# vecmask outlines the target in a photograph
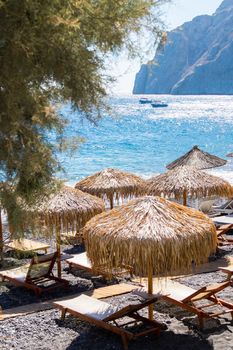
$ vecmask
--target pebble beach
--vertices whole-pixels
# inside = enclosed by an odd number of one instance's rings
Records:
[[[233,66],[232,62],[233,42],[233,0],[191,1],[184,0],[132,1],[0,1],[1,35],[0,44],[0,350],[233,350]]]
[[[65,176],[69,185],[73,185],[77,181],[90,174],[110,166],[134,172],[146,178],[164,171],[165,165],[186,151],[196,143],[204,149],[223,157],[232,150],[232,101],[227,97],[197,97],[179,97],[169,96],[169,109],[155,112],[150,107],[140,106],[136,97],[116,97],[110,101],[118,113],[118,118],[114,119],[105,116],[97,128],[86,123],[77,124],[77,117],[66,107],[63,112],[68,115],[70,123],[67,132],[69,136],[80,135],[86,138],[87,142],[80,146],[79,152],[72,157],[72,164],[68,157],[61,160],[66,172]],[[23,315],[0,321],[0,350],[88,350],[117,350],[123,349],[120,337],[98,328],[71,316],[67,316],[63,322],[60,318],[60,310],[50,308],[48,309]],[[222,318],[206,320],[204,331],[199,329],[196,317],[181,309],[160,299],[154,306],[154,318],[165,324],[167,329],[162,331],[160,336],[149,336],[129,342],[129,350],[148,350],[157,348],[161,350],[223,350],[233,350],[233,325],[230,314],[226,314]],[[60,290],[44,295],[38,300],[33,293],[23,288],[13,286],[6,282],[0,284],[0,305],[3,311],[25,305],[41,302],[51,302],[58,298],[71,297],[95,288],[100,288],[111,284],[123,282],[133,284],[129,277],[108,282],[100,276],[93,276],[75,269],[68,273],[68,267],[63,263],[63,278],[69,280],[71,287],[67,290]],[[224,281],[226,277],[222,272],[216,272],[203,273],[177,279],[180,283],[197,289],[206,285]],[[138,302],[141,298],[131,293],[105,299],[111,304],[122,306]],[[233,183],[232,176],[233,162],[229,158],[226,166],[209,171],[215,175],[219,175]],[[29,262],[28,257],[19,259],[15,257],[7,256],[6,265],[0,268],[2,270]],[[222,298],[233,303],[232,287],[228,287],[220,294]],[[81,247],[62,247],[64,252],[70,254],[75,254],[84,251]],[[233,245],[221,249],[221,257],[225,254],[233,257]],[[217,129],[222,129],[217,143],[215,138]],[[147,309],[143,309],[141,314],[147,317]],[[220,108],[224,103],[225,109]]]
[[[98,350],[102,349],[111,350],[123,349],[120,337],[79,320],[68,314],[63,322],[60,318],[60,311],[56,309],[49,309],[0,321],[0,350],[29,350],[33,349],[44,350],[70,350],[83,349]],[[184,310],[160,299],[154,306],[154,318],[165,324],[167,329],[162,331],[159,336],[152,335],[129,342],[129,349],[137,350],[158,348],[164,350],[195,350],[220,349],[228,350],[233,349],[233,324],[230,313],[218,319],[207,319],[203,330],[199,329],[197,318]],[[51,300],[81,293],[91,289],[105,286],[114,283],[134,283],[128,278],[121,280],[107,281],[100,276],[94,276],[73,268],[69,274],[67,268],[63,264],[63,277],[69,280],[71,286],[67,291],[59,290],[42,296],[39,301],[29,290],[13,286],[5,282],[0,284],[0,304],[3,310],[41,301]],[[219,271],[188,276],[176,279],[180,283],[197,289],[203,286],[224,281],[227,276],[223,273]],[[110,304],[122,306],[135,303],[141,300],[139,296],[131,293],[104,299]],[[233,303],[232,287],[230,286],[219,294],[223,299]],[[221,255],[231,256],[231,246],[221,249]],[[142,315],[147,316],[147,308],[142,310]]]

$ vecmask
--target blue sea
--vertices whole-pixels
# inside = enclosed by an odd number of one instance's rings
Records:
[[[139,100],[140,96],[116,96],[109,97],[108,102],[112,109],[112,115],[104,115],[97,126],[82,118],[78,112],[73,112],[68,105],[62,107],[62,112],[70,122],[65,131],[67,136],[80,136],[86,139],[72,155],[62,154],[59,158],[66,173],[58,175],[72,185],[81,179],[105,168],[110,167],[122,169],[142,176],[146,178],[165,171],[165,166],[172,161],[186,152],[195,145],[208,152],[227,159],[228,163],[223,167],[212,169],[211,173],[221,176],[233,183],[233,158],[225,158],[226,154],[233,151],[233,96],[179,96],[163,95],[146,96],[158,100],[162,100],[168,102],[168,108],[154,108],[150,105],[140,105]]]

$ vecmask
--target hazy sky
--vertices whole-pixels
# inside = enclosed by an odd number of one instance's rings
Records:
[[[167,29],[170,30],[175,28],[185,22],[192,20],[192,18],[199,15],[208,14],[213,14],[217,8],[222,2],[224,0],[172,0],[171,4],[164,6],[164,20],[167,26]],[[130,62],[123,54],[117,61],[114,68],[114,74],[117,78],[117,83],[112,90],[115,92],[132,92],[135,75],[140,68],[140,62],[136,60]],[[155,52],[152,52],[151,57],[148,57],[148,60],[153,58]]]

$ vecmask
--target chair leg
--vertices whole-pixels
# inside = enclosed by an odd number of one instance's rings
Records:
[[[68,263],[68,268],[67,272],[68,274],[71,273],[72,265],[73,264]]]
[[[121,333],[121,337],[124,349],[124,350],[128,350],[128,339],[126,335],[127,334]]]
[[[37,298],[39,298],[41,294],[41,290],[38,288],[34,288],[36,289],[33,289]]]
[[[61,320],[64,320],[65,318],[66,313],[67,309],[62,309],[61,314]]]
[[[227,281],[230,281],[232,276],[232,272],[228,272],[227,277]]]
[[[199,326],[202,331],[204,327],[204,321],[202,316],[200,315],[198,315],[199,322]]]

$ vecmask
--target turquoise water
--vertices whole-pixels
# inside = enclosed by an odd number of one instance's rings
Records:
[[[95,126],[86,120],[82,120],[79,114],[72,112],[68,106],[62,109],[63,114],[69,119],[70,123],[66,130],[67,136],[83,136],[86,140],[71,157],[63,155],[60,159],[66,172],[63,176],[71,185],[84,177],[108,167],[113,167],[139,174],[145,178],[165,171],[165,165],[185,153],[194,145],[198,145],[204,150],[224,158],[226,154],[233,151],[233,97],[229,96],[172,96],[148,96],[151,98],[164,100],[170,105],[166,108],[154,108],[149,105],[139,105],[139,96],[116,96],[109,98],[109,103],[112,107],[113,117],[107,115]],[[212,172],[233,182],[233,159],[228,158],[229,162],[223,167],[214,169]]]

